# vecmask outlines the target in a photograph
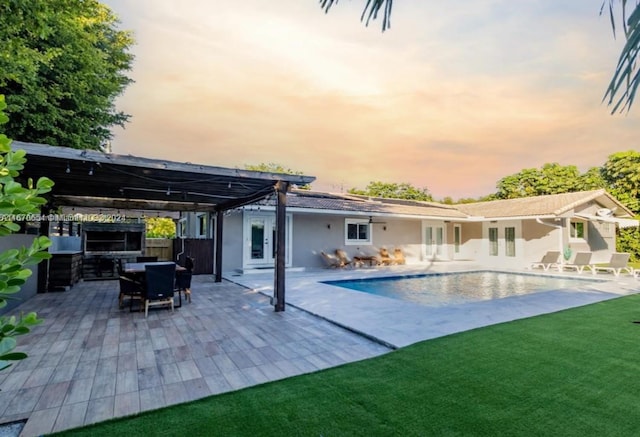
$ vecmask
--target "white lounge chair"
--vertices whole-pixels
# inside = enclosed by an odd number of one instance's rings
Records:
[[[558,260],[560,256],[560,251],[548,251],[543,257],[540,262],[535,262],[531,264],[531,268],[541,267],[543,270],[547,271],[550,267],[554,267],[559,268]]]
[[[592,269],[593,275],[600,271],[613,273],[616,276],[618,276],[624,271],[630,274],[634,274],[633,268],[628,266],[628,262],[630,257],[630,253],[613,253],[609,262],[607,265],[600,266],[596,266]]]
[[[586,267],[593,272],[595,265],[591,262],[592,252],[577,252],[575,257],[572,263],[562,264],[563,269],[567,269],[571,270],[575,269],[578,273],[582,273]]]

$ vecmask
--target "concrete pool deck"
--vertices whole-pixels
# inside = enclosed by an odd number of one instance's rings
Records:
[[[609,274],[574,273],[551,271],[498,269],[502,271],[571,277],[583,279],[605,280],[574,289],[555,290],[499,299],[440,307],[429,307],[325,284],[321,281],[382,277],[417,274],[477,270],[488,270],[477,265],[463,262],[444,262],[421,265],[334,270],[287,271],[286,276],[286,300],[287,304],[311,313],[390,347],[399,348],[421,341],[481,327],[568,309],[640,292],[640,281],[629,275],[614,276]],[[226,274],[227,279],[269,296],[273,295],[273,272]]]

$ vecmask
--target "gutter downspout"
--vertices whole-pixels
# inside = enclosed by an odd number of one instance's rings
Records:
[[[542,225],[553,227],[559,230],[559,250],[561,255],[560,262],[561,268],[558,270],[562,270],[562,267],[565,263],[564,253],[563,234],[562,230],[564,227],[564,219],[560,218],[562,224],[558,225],[544,222],[539,218],[536,218],[536,222]]]

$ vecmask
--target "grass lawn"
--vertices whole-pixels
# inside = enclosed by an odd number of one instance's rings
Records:
[[[625,436],[638,435],[640,428],[640,325],[631,322],[640,319],[640,295],[632,295],[588,306],[470,331],[420,343],[376,358],[217,396],[124,419],[118,419],[63,433],[72,436],[138,436],[161,435],[190,436],[351,436],[355,435],[440,436]]]

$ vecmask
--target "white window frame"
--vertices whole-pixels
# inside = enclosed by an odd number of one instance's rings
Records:
[[[499,256],[499,227],[495,226],[488,227],[488,239],[489,247],[488,256]],[[495,231],[495,240],[492,240],[492,231]]]
[[[453,244],[454,248],[454,254],[456,255],[460,254],[462,245],[462,226],[459,224],[454,224],[454,240]]]
[[[584,220],[576,219],[573,218],[569,220],[568,226],[568,230],[569,240],[576,242],[583,242],[588,240],[588,222]],[[573,223],[582,223],[583,227],[583,237],[578,237],[574,235],[574,229],[578,229],[573,227]]]
[[[344,237],[345,245],[353,245],[372,244],[372,227],[370,221],[367,219],[353,219],[347,218],[346,220],[345,218]],[[358,239],[360,238],[352,239],[348,239],[348,231],[349,225],[353,224],[359,225],[366,225],[367,229],[367,239]]]
[[[209,226],[209,222],[207,213],[199,213],[201,214],[196,214],[196,232],[197,238],[207,238],[208,234],[207,234]],[[204,223],[204,228],[203,230],[201,225]]]
[[[505,256],[510,257],[516,257],[517,253],[516,244],[516,226],[507,226],[504,228],[505,250]],[[513,239],[509,238],[509,230],[513,231]]]
[[[186,217],[181,217],[178,221],[176,225],[176,236],[179,238],[183,238],[187,237],[188,232],[187,231],[187,221]]]

